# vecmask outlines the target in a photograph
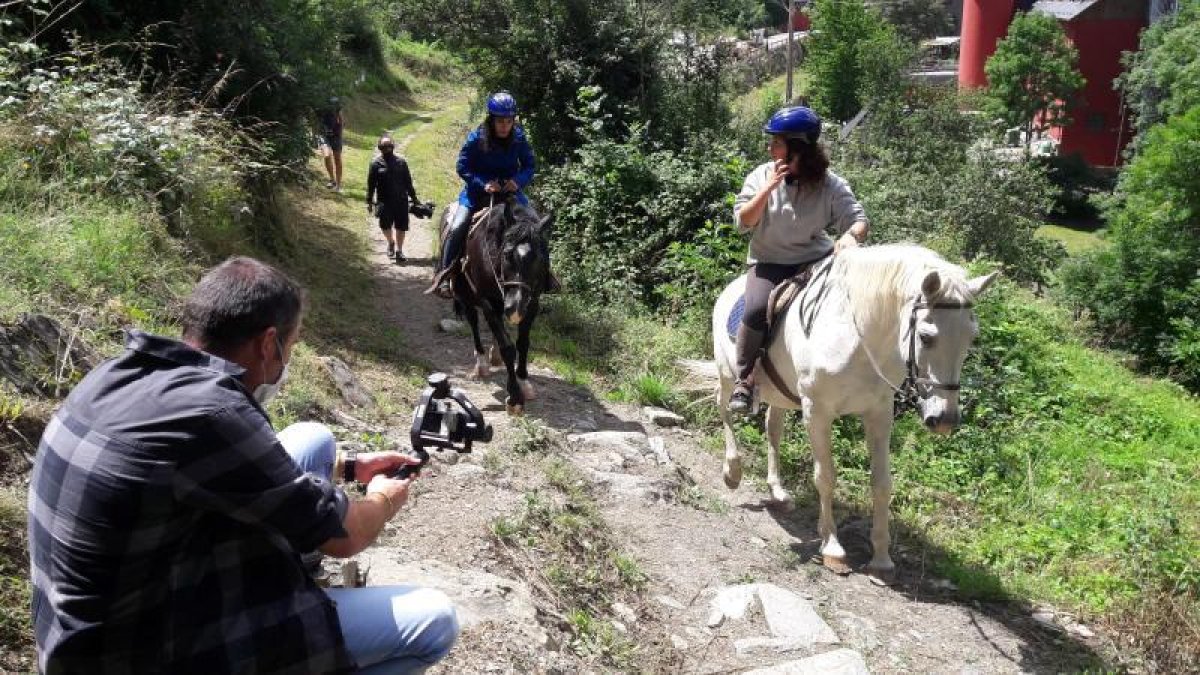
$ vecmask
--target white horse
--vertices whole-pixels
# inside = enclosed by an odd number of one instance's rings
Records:
[[[871,536],[873,555],[866,571],[873,576],[890,581],[895,569],[889,554],[889,510],[891,491],[889,448],[896,392],[915,403],[926,426],[935,433],[948,434],[959,424],[958,383],[963,362],[978,329],[971,304],[995,278],[995,273],[969,280],[963,268],[947,262],[927,249],[912,245],[887,245],[846,249],[835,256],[788,309],[766,354],[778,377],[768,377],[761,358],[756,372],[757,402],[767,403],[768,477],[772,503],[788,511],[793,501],[779,480],[778,452],[786,409],[802,409],[814,457],[814,478],[820,501],[818,529],[824,565],[841,575],[851,571],[839,541],[832,512],[835,472],[831,454],[831,424],[845,414],[861,415],[871,456],[873,509]],[[731,282],[716,301],[713,317],[715,358],[720,378],[719,405],[725,433],[724,481],[732,489],[741,484],[742,464],[727,405],[736,377],[736,347],[727,330],[727,319],[744,290],[745,276]]]

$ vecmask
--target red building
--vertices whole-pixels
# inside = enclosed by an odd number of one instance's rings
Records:
[[[1119,94],[1113,88],[1113,81],[1121,72],[1121,52],[1137,50],[1139,33],[1148,23],[1152,0],[1041,0],[1034,2],[1015,0],[965,0],[959,70],[959,87],[974,88],[985,86],[984,63],[994,52],[998,41],[1006,35],[1008,25],[1016,11],[1030,10],[1045,13],[1058,18],[1079,53],[1079,68],[1087,83],[1069,112],[1072,120],[1069,126],[1052,130],[1051,135],[1060,141],[1059,154],[1080,154],[1090,165],[1111,166],[1120,162],[1120,152],[1129,139],[1131,131]]]

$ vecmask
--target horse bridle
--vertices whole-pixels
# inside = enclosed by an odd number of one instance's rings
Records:
[[[528,283],[521,281],[502,281],[501,276],[503,272],[504,258],[503,247],[499,252],[498,256],[500,269],[498,273],[496,264],[492,264],[492,259],[490,250],[490,238],[484,232],[484,253],[494,281],[502,293],[505,288],[512,287],[518,287],[523,289],[530,293],[534,292]],[[489,211],[495,204],[495,197],[493,193],[489,207]]]
[[[918,376],[919,369],[916,357],[917,323],[917,312],[922,309],[969,309],[973,307],[972,302],[936,302],[928,303],[923,301],[923,296],[919,295],[914,301],[910,313],[908,347],[906,358],[906,376],[898,388],[881,375],[883,374],[876,372],[895,390],[894,413],[897,417],[908,409],[915,409],[920,397],[920,388],[924,387],[929,390],[938,389],[957,392],[961,389],[960,383],[942,383]]]

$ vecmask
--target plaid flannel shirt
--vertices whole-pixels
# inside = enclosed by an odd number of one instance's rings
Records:
[[[40,670],[47,673],[343,673],[353,668],[331,599],[304,572],[298,553],[311,551],[333,536],[346,536],[342,523],[348,504],[345,494],[326,479],[301,472],[278,441],[265,412],[240,384],[241,367],[175,341],[134,331],[128,335],[126,353],[97,367],[79,384],[53,418],[42,437],[30,487],[28,528],[34,592],[32,602]]]

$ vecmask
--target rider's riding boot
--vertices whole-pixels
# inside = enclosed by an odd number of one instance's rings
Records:
[[[736,414],[749,414],[752,408],[755,385],[755,368],[765,336],[764,332],[752,329],[740,323],[737,338],[737,381],[728,404],[729,410]]]
[[[461,216],[456,216],[455,220],[451,223],[450,230],[445,240],[445,245],[438,268],[438,272],[435,276],[434,283],[425,293],[433,293],[444,298],[452,298],[450,279],[453,273],[451,267],[457,264],[463,250],[468,229],[467,224],[469,219],[465,213]],[[460,207],[460,212],[466,210]]]

